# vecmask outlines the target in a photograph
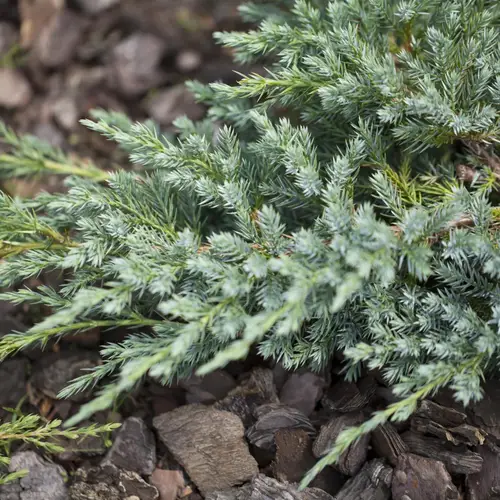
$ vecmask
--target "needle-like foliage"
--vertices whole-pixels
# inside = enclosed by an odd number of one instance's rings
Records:
[[[189,84],[198,99],[209,105],[208,120],[196,124],[184,118],[177,121],[178,137],[166,139],[152,123],[134,124],[121,114],[98,111],[84,125],[116,142],[129,153],[135,170],[96,174],[93,167],[81,173],[82,165],[69,172],[67,194],[43,195],[32,201],[0,196],[0,286],[10,286],[50,269],[67,270],[68,280],[59,291],[45,288],[4,293],[4,300],[50,305],[54,313],[25,333],[13,333],[0,340],[0,358],[86,328],[128,328],[131,334],[123,343],[107,345],[102,351],[104,363],[67,386],[61,397],[99,385],[99,395],[79,412],[78,421],[107,406],[147,375],[166,383],[194,372],[202,374],[244,357],[255,344],[263,356],[283,363],[286,368],[324,368],[336,350],[344,353],[346,378],[355,379],[365,368],[378,370],[401,399],[360,427],[343,432],[332,452],[321,460],[311,474],[337,459],[351,442],[388,419],[407,419],[421,399],[448,385],[465,404],[481,398],[481,379],[497,371],[500,352],[500,211],[497,193],[500,165],[497,145],[500,138],[500,4],[493,0],[301,0],[247,5],[241,9],[247,19],[261,24],[248,33],[219,33],[216,39],[232,49],[238,62],[263,61],[268,71],[243,77],[237,86]],[[6,129],[2,132],[15,150],[0,159],[0,167],[11,176],[51,168],[54,153],[33,154],[32,147]]]

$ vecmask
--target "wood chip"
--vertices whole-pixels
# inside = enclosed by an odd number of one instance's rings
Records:
[[[484,397],[477,403],[471,407],[471,411],[472,423],[488,434],[496,440],[500,440],[500,389],[499,382],[493,379],[485,383],[484,388]]]
[[[285,428],[277,431],[275,435],[276,449],[276,455],[271,467],[274,477],[280,481],[284,482],[299,483],[304,477],[307,472],[314,466],[317,461],[312,452],[312,438],[308,433],[301,429],[289,429]],[[319,489],[330,494],[336,494],[341,488],[345,481],[344,476],[330,467],[321,471],[311,482],[311,486]]]
[[[240,419],[231,413],[220,411],[200,405],[186,405],[154,418],[153,424],[160,438],[175,458],[184,468],[203,495],[213,491],[226,489],[251,479],[258,471],[258,466],[254,458],[250,455],[247,444],[244,439],[244,428]]]
[[[348,480],[340,492],[334,498],[334,500],[389,500],[391,492],[392,469],[384,464],[383,460],[376,459],[366,463],[356,476]]]
[[[500,455],[492,451],[486,446],[481,446],[476,449],[483,459],[483,468],[477,473],[467,476],[468,500],[481,500],[485,499],[492,500],[500,500]]]
[[[321,400],[324,407],[334,411],[345,413],[356,411],[366,407],[372,399],[376,391],[377,387],[374,377],[367,377],[356,383],[343,381],[336,384],[328,390]]]
[[[239,488],[234,488],[224,491],[213,492],[206,497],[206,500],[333,500],[333,497],[327,493],[317,488],[307,488],[299,492],[296,486],[287,482],[281,482],[273,478],[260,474],[253,479],[251,483]]]
[[[464,447],[455,447],[452,449],[447,449],[447,443],[436,438],[426,437],[414,432],[410,431],[403,434],[402,437],[412,453],[443,462],[450,473],[457,474],[471,474],[480,471],[483,463],[481,456],[477,453],[470,451]]]
[[[398,457],[398,462],[393,474],[392,485],[392,500],[458,500],[460,497],[457,489],[454,485],[450,475],[442,462],[428,458],[411,454],[405,454]]]
[[[378,427],[372,432],[371,438],[372,446],[375,452],[379,457],[386,458],[392,465],[396,465],[398,458],[400,455],[409,451],[408,447],[399,434],[394,426],[390,423],[387,423]]]
[[[321,427],[320,432],[313,445],[313,452],[316,457],[319,458],[327,454],[334,445],[336,440],[342,431],[347,428],[356,426],[360,424],[364,421],[364,417],[362,413],[352,413],[334,417],[328,423]],[[362,436],[358,441],[353,444],[342,454],[337,463],[331,465],[336,469],[343,474],[353,476],[359,471],[366,460],[370,438],[369,434]]]
[[[462,424],[456,427],[447,428],[438,423],[425,418],[413,417],[410,422],[411,422],[411,429],[418,433],[434,436],[451,443],[456,446],[463,444],[473,446],[483,444],[486,438],[486,436],[476,427],[466,424]]]
[[[415,416],[425,418],[435,422],[445,427],[455,427],[465,422],[466,418],[465,414],[454,409],[445,407],[429,400],[424,400],[420,403],[419,407],[415,413]]]
[[[284,428],[297,429],[301,429],[310,435],[315,435],[316,431],[307,417],[299,410],[278,404],[268,404],[258,407],[255,413],[257,421],[247,432],[247,439],[256,447],[266,450],[275,450],[275,435],[278,430]]]

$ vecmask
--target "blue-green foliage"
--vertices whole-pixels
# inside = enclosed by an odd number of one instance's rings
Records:
[[[103,348],[104,364],[73,382],[63,396],[101,383],[100,395],[81,410],[78,420],[106,406],[148,374],[166,383],[195,371],[203,373],[244,357],[255,344],[264,357],[280,361],[288,368],[324,368],[336,350],[344,353],[346,377],[357,378],[363,366],[379,370],[402,399],[359,428],[344,433],[332,451],[312,473],[334,460],[361,433],[386,420],[408,418],[419,399],[449,385],[464,404],[481,397],[481,377],[496,370],[500,352],[500,210],[496,205],[500,161],[494,152],[500,137],[500,5],[494,0],[344,0],[305,2],[301,0],[242,7],[245,18],[262,23],[249,33],[220,33],[217,40],[234,49],[236,61],[264,60],[269,71],[244,77],[237,86],[189,84],[198,99],[209,105],[208,119],[196,124],[184,118],[177,121],[178,138],[164,138],[153,123],[133,124],[123,115],[99,111],[83,124],[117,142],[129,155],[135,169],[111,173],[103,184],[101,174],[82,175],[78,168],[67,178],[68,194],[44,195],[28,202],[0,196],[0,286],[9,286],[49,269],[65,269],[69,278],[60,290],[41,289],[4,293],[2,299],[49,305],[55,312],[24,334],[12,334],[0,340],[0,357],[75,331],[97,326],[130,328],[128,340]],[[29,174],[31,164],[23,162],[22,139],[5,130],[18,154],[0,157],[8,173]],[[454,170],[464,163],[474,172],[473,183],[464,184]],[[47,160],[67,161],[50,151],[39,150],[37,173]]]

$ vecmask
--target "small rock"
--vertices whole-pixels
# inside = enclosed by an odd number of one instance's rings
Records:
[[[97,14],[114,6],[118,4],[122,0],[78,0],[79,5],[83,11],[89,14]]]
[[[200,67],[202,60],[201,54],[199,52],[192,50],[184,50],[179,53],[176,58],[176,66],[179,71],[183,73],[188,73],[193,71]]]
[[[153,424],[158,433],[160,438],[175,458],[185,469],[203,495],[211,491],[223,490],[246,481],[258,472],[257,463],[250,454],[244,438],[244,428],[241,420],[232,413],[220,411],[200,405],[187,405],[154,418]]]
[[[332,418],[327,424],[321,427],[320,432],[313,445],[313,453],[319,459],[330,451],[341,432],[348,427],[353,427],[363,423],[364,417],[362,413],[355,413],[353,414],[347,414]],[[370,438],[370,434],[364,434],[358,441],[354,443],[342,454],[337,463],[331,465],[336,469],[343,474],[351,476],[355,475],[359,471],[366,460]]]
[[[203,106],[195,102],[194,98],[190,91],[186,88],[184,84],[180,84],[173,87],[160,91],[147,100],[145,107],[147,112],[154,120],[163,125],[171,125],[174,120],[184,115],[193,120],[197,120],[202,118],[204,114],[204,110]]]
[[[492,451],[486,446],[480,446],[477,449],[483,460],[483,467],[478,473],[472,474],[467,476],[467,487],[469,495],[467,498],[471,500],[481,500],[485,499],[496,500],[500,498],[500,455]]]
[[[87,20],[68,9],[63,9],[50,19],[43,29],[38,37],[35,41],[33,49],[35,55],[41,63],[43,65],[49,68],[53,68],[63,66],[71,60],[77,48],[88,25]]]
[[[389,500],[391,493],[392,468],[386,466],[381,459],[376,459],[366,463],[356,476],[348,480],[340,492],[335,496],[335,500],[359,500],[363,499],[370,500]]]
[[[112,83],[125,95],[131,97],[136,96],[158,85],[162,81],[163,77],[158,70],[165,47],[163,40],[150,34],[142,33],[134,33],[114,47],[112,54]]]
[[[393,475],[392,484],[392,490],[393,500],[406,500],[406,498],[411,498],[411,500],[456,500],[460,497],[457,489],[452,482],[452,480],[443,463],[435,460],[411,454],[404,454],[399,457],[397,465]]]
[[[0,68],[0,106],[9,109],[14,109],[26,106],[31,100],[33,93],[29,83],[22,73],[14,69],[8,68]]]
[[[236,387],[236,383],[233,377],[223,370],[217,370],[202,377],[194,375],[180,382],[179,385],[187,391],[186,400],[188,404],[198,403],[209,404],[213,403],[223,398],[232,390]]]
[[[159,500],[159,495],[158,490],[153,486],[145,482],[137,473],[130,471],[123,471],[112,465],[108,465],[101,467],[80,468],[76,471],[74,476],[74,480],[70,488],[70,500],[123,500],[127,498],[134,497],[144,500]]]
[[[278,430],[283,428],[296,429],[301,429],[311,436],[315,435],[315,429],[307,417],[299,410],[278,404],[269,404],[258,407],[256,411],[257,421],[247,432],[247,439],[256,447],[264,450],[271,451],[275,451],[275,435]]]
[[[157,469],[151,474],[150,483],[158,489],[160,497],[159,500],[175,500],[184,487],[184,479],[182,473],[176,470],[167,470]]]
[[[20,32],[20,44],[23,49],[31,49],[34,42],[39,37],[41,32],[63,7],[65,2],[62,0],[19,0],[17,3],[20,21],[21,21]]]
[[[119,468],[135,472],[141,475],[151,475],[156,466],[156,447],[154,435],[142,419],[135,417],[129,417],[124,422],[120,428],[116,437],[104,460],[102,466],[109,463]]]
[[[281,403],[297,409],[309,417],[314,410],[317,402],[321,399],[325,385],[325,380],[316,374],[311,372],[293,373],[288,379],[281,390],[279,398]]]
[[[13,25],[9,23],[5,22],[0,22],[0,57],[7,53],[18,40],[18,35],[17,31]]]
[[[67,95],[56,99],[52,104],[51,109],[55,120],[64,130],[71,131],[78,125],[79,111],[75,99],[71,96]]]
[[[3,500],[36,500],[40,499],[61,500],[68,500],[67,485],[66,487],[67,474],[61,466],[53,464],[43,459],[37,454],[31,451],[17,452],[12,456],[9,466],[9,472],[12,473],[24,470],[29,471],[26,476],[13,482],[0,487],[0,498]]]
[[[99,364],[100,358],[98,354],[93,351],[82,351],[67,352],[63,351],[55,353],[46,353],[33,365],[33,372],[30,383],[47,396],[57,400],[58,393],[73,379],[82,374],[82,370],[90,369]],[[89,394],[89,392],[74,394],[67,399],[77,402],[84,400]]]
[[[43,123],[37,123],[32,130],[32,134],[38,138],[57,148],[62,148],[65,144],[65,139],[63,135],[60,131],[56,126],[49,122]]]

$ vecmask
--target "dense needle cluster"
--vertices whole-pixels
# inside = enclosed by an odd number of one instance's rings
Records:
[[[0,156],[0,171],[5,177],[47,172],[67,174],[68,193],[22,200],[0,195],[0,287],[10,287],[50,269],[64,269],[68,278],[60,290],[17,288],[0,296],[5,301],[48,305],[54,312],[25,333],[9,335],[0,340],[0,358],[86,328],[127,328],[131,334],[123,343],[107,345],[102,351],[104,363],[67,386],[62,397],[99,384],[98,397],[81,409],[77,421],[107,406],[147,375],[166,383],[196,371],[202,374],[245,356],[254,345],[264,357],[282,362],[288,368],[323,368],[337,351],[345,356],[345,376],[353,380],[365,369],[377,369],[402,399],[358,428],[348,430],[311,474],[333,461],[355,439],[387,419],[406,419],[420,399],[447,385],[464,404],[481,397],[481,378],[496,373],[500,352],[500,209],[498,205],[500,117],[500,4],[495,0],[299,0],[250,4],[241,8],[242,14],[259,28],[245,33],[218,33],[217,40],[233,49],[237,62],[261,61],[267,72],[243,76],[238,85],[189,83],[198,100],[208,105],[208,118],[199,123],[178,119],[176,138],[164,137],[154,123],[137,124],[120,114],[98,110],[84,125],[116,142],[129,153],[134,169],[107,173],[85,163],[75,164],[59,151],[5,128],[0,133],[13,150]]]

